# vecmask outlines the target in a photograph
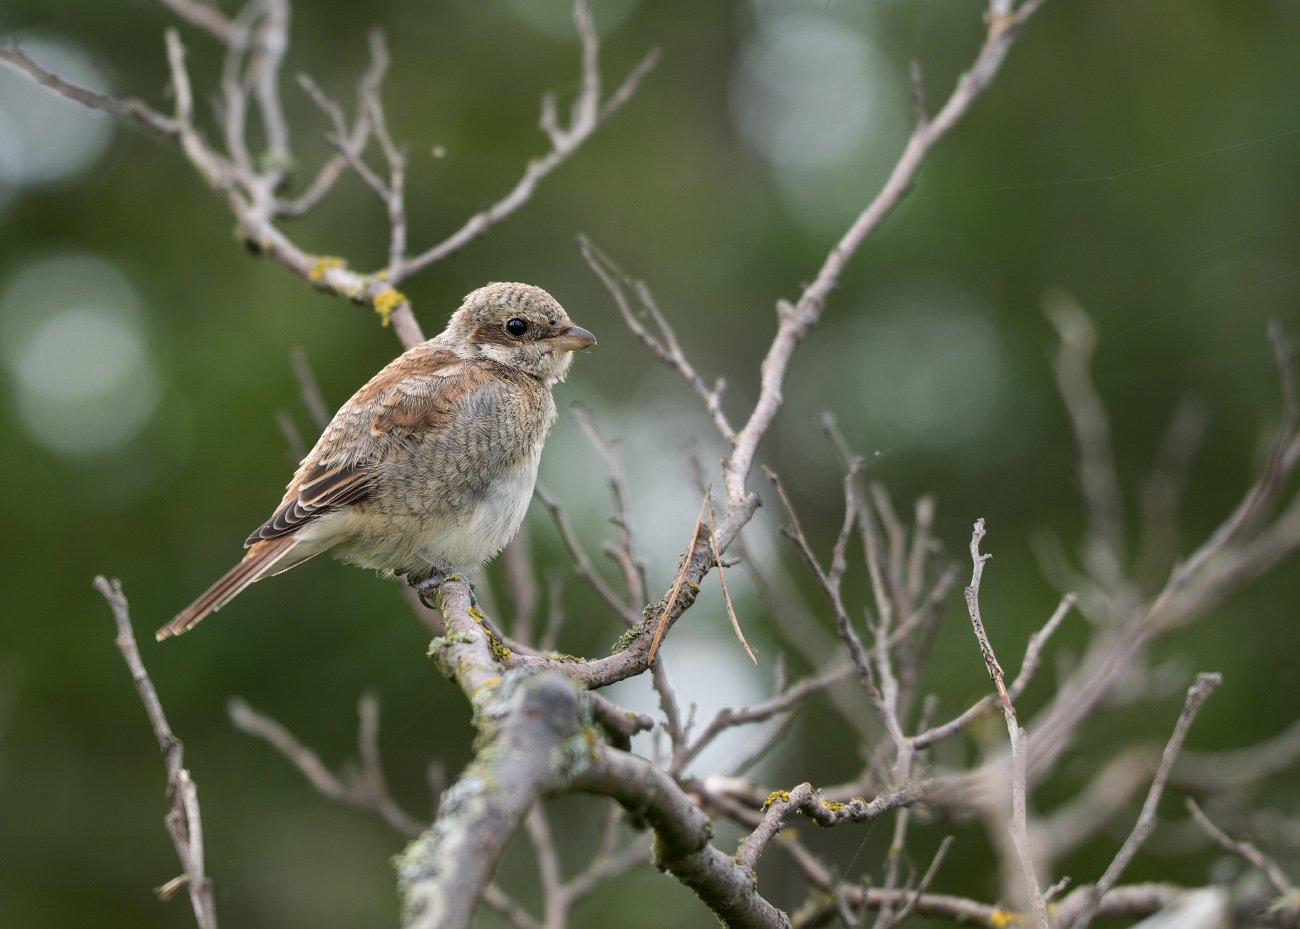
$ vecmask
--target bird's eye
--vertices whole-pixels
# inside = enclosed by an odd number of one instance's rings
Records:
[[[512,318],[506,322],[505,327],[506,331],[511,335],[515,337],[521,337],[528,329],[528,323],[522,319],[516,318]]]

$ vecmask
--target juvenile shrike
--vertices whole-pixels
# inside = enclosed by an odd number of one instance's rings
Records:
[[[412,348],[386,366],[340,408],[298,468],[277,511],[246,541],[247,554],[235,567],[155,634],[159,640],[187,631],[257,580],[286,570],[328,549],[345,561],[407,579],[423,598],[454,570],[476,568],[499,552],[518,530],[532,496],[543,442],[557,414],[550,389],[566,375],[574,351],[597,344],[592,333],[573,324],[559,303],[539,287],[517,283],[492,283],[469,294],[440,335]]]

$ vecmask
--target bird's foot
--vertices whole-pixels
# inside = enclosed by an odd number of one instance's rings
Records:
[[[435,596],[436,592],[446,581],[463,581],[469,589],[471,607],[477,607],[477,599],[475,593],[476,585],[461,570],[449,566],[446,570],[440,569],[420,580],[411,583],[422,603],[432,609],[436,609]]]

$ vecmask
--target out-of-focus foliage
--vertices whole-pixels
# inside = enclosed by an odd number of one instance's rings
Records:
[[[839,475],[815,421],[829,409],[901,506],[923,491],[939,497],[939,535],[959,558],[976,516],[989,520],[983,608],[991,636],[1010,658],[1056,602],[1034,559],[1032,541],[1050,533],[1072,548],[1082,521],[1069,431],[1048,370],[1053,338],[1039,307],[1046,288],[1067,288],[1094,314],[1102,336],[1095,371],[1113,421],[1131,505],[1174,405],[1193,395],[1210,415],[1209,439],[1192,475],[1184,528],[1189,540],[1219,519],[1249,478],[1259,433],[1281,406],[1264,327],[1271,317],[1300,332],[1300,127],[1294,2],[1050,3],[969,120],[934,153],[913,193],[847,271],[818,331],[799,352],[782,416],[763,453],[794,492],[808,531],[828,546],[841,517]],[[121,576],[142,633],[165,621],[240,555],[239,541],[271,510],[293,463],[275,419],[284,410],[311,434],[287,357],[302,346],[335,406],[398,350],[372,312],[316,294],[281,268],[240,251],[228,216],[174,151],[48,95],[10,71],[0,72],[0,412],[4,427],[3,624],[0,628],[0,926],[185,927],[185,902],[159,905],[148,891],[177,870],[162,825],[162,767],[90,579],[98,571]],[[633,102],[504,226],[406,286],[426,331],[437,331],[462,294],[490,279],[545,285],[599,340],[558,396],[587,403],[628,452],[639,528],[654,588],[666,586],[698,505],[691,463],[722,454],[693,397],[628,336],[574,243],[582,231],[653,289],[703,372],[750,400],[778,298],[793,296],[889,169],[912,120],[908,65],[920,61],[931,98],[945,94],[981,37],[978,5],[925,1],[666,3],[596,0],[610,82],[656,43],[664,58]],[[322,800],[269,749],[231,731],[224,702],[235,693],[280,719],[334,764],[351,754],[357,694],[374,687],[384,702],[383,752],[399,798],[419,816],[429,809],[423,768],[434,757],[454,773],[468,756],[469,709],[424,658],[425,635],[391,583],[322,560],[254,588],[191,636],[143,651],[199,784],[222,922],[239,927],[393,925],[397,910],[389,859],[403,843],[376,818]],[[349,106],[372,24],[387,30],[394,63],[384,93],[391,132],[410,146],[412,242],[431,243],[497,197],[546,143],[535,124],[540,93],[576,89],[578,50],[563,0],[381,0],[366,4],[318,0],[296,5],[285,89],[303,179],[327,156],[322,117],[290,82],[302,70]],[[1162,651],[1183,682],[1194,670],[1223,670],[1226,681],[1192,734],[1192,747],[1234,747],[1281,730],[1300,705],[1293,632],[1300,577],[1293,562]],[[8,0],[0,29],[62,74],[166,106],[161,4]],[[766,694],[779,645],[772,618],[734,572],[741,614],[763,664],[748,672],[713,590],[669,637],[665,654],[685,699],[710,709]],[[386,254],[385,216],[353,177],[314,215],[291,228],[302,245],[369,270]],[[623,879],[577,911],[575,926],[712,926],[712,918],[676,883],[649,870]],[[602,465],[564,414],[543,461],[543,481],[566,503],[592,551],[608,531]],[[814,705],[763,775],[774,786],[842,778],[857,763],[824,706]],[[988,687],[968,629],[954,610],[930,672],[942,706],[954,711]],[[1165,735],[1177,711],[1169,700],[1115,708],[1080,747]],[[601,655],[620,631],[586,591],[569,586],[564,651]],[[935,887],[992,901],[998,894],[977,839],[957,824],[958,843]],[[857,876],[879,871],[890,831],[844,829],[829,837]],[[546,572],[568,564],[542,511],[525,524]],[[219,65],[202,35],[184,29],[197,84],[210,87]],[[1160,876],[1199,883],[1212,856],[1205,851],[1165,861]],[[1112,850],[1098,843],[1069,864],[1077,881],[1096,875]],[[581,845],[592,810],[570,800],[562,833]],[[1296,813],[1294,774],[1257,797]],[[530,884],[530,861],[522,849],[507,859],[503,882]],[[928,828],[910,850],[920,869],[941,832]],[[1047,807],[1069,791],[1069,766],[1037,801]],[[778,545],[771,513],[746,532]],[[1025,698],[1037,707],[1052,684],[1047,672]],[[776,851],[763,880],[784,881]]]

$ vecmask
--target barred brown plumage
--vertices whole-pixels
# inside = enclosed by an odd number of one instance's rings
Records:
[[[341,407],[298,468],[274,514],[246,540],[246,557],[157,633],[158,640],[187,631],[257,580],[284,571],[326,550],[349,562],[405,578],[424,594],[452,570],[477,567],[497,553],[518,530],[533,491],[543,442],[556,416],[550,389],[566,375],[574,351],[596,344],[591,332],[573,325],[562,307],[545,290],[526,284],[494,283],[470,293],[439,336],[412,348],[386,366]]]

